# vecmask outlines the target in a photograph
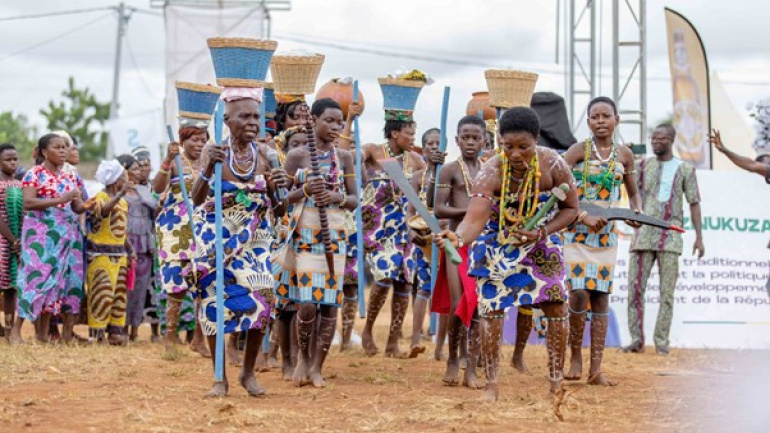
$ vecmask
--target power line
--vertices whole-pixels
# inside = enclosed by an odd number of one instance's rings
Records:
[[[125,38],[127,50],[133,67],[145,92],[152,97],[158,96],[154,93],[153,93],[141,70],[133,52],[132,46],[129,38]]]
[[[105,14],[84,24],[80,25],[55,36],[20,50],[9,54],[4,57],[0,58],[0,63],[10,58],[23,54],[60,39],[82,30],[110,16],[112,14]]]
[[[76,14],[89,13],[99,11],[110,10],[114,10],[115,8],[113,5],[108,7],[92,8],[63,11],[43,13],[22,15],[17,16],[5,17],[0,17],[0,21],[8,21],[41,18],[56,16]]]

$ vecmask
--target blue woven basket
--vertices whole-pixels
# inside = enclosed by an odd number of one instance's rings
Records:
[[[218,84],[225,87],[263,87],[272,58],[278,42],[244,38],[209,38],[207,41],[212,59]]]
[[[420,92],[425,83],[420,81],[406,80],[402,80],[390,78],[379,78],[378,80],[383,94],[384,104],[384,109],[389,110],[398,110],[413,111],[415,107]]]
[[[177,91],[179,114],[185,117],[204,120],[210,120],[220,96],[221,88],[193,83],[183,82],[176,82],[175,84]]]
[[[264,89],[263,98],[263,102],[265,105],[265,111],[268,117],[273,117],[276,113],[277,103],[272,83],[267,83]]]

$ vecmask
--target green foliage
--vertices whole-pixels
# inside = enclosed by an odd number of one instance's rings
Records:
[[[110,117],[110,103],[100,103],[89,88],[79,89],[75,87],[74,78],[70,76],[67,89],[62,92],[63,99],[57,102],[50,100],[46,109],[41,109],[40,113],[47,119],[47,127],[49,131],[60,130],[65,130],[77,141],[80,147],[80,157],[82,161],[94,161],[104,157],[108,141],[108,134],[105,128],[105,123]]]
[[[36,144],[37,131],[35,127],[30,125],[26,116],[20,114],[17,115],[9,111],[0,113],[0,143],[10,143],[16,146],[21,161],[30,161],[33,150]]]

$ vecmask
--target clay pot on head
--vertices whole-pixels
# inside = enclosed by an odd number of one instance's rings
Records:
[[[472,93],[472,99],[468,102],[466,110],[466,115],[474,115],[478,116],[480,109],[482,112],[484,120],[491,120],[496,119],[496,109],[490,105],[490,99],[489,92],[484,91],[482,92],[476,92]]]
[[[347,118],[348,108],[353,99],[353,84],[344,84],[337,81],[337,79],[332,79],[321,87],[316,93],[315,100],[318,100],[324,98],[330,98],[336,101],[341,106],[344,118]],[[365,101],[359,87],[358,96],[358,102],[362,107],[362,113],[365,106]]]

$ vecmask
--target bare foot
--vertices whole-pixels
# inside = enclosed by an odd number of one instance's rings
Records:
[[[237,348],[232,346],[228,344],[226,348],[226,357],[229,364],[233,366],[240,366],[242,363],[242,358],[240,353]]]
[[[591,374],[587,382],[589,385],[610,386],[616,386],[617,383],[606,378],[601,371]]]
[[[481,398],[482,401],[489,403],[493,403],[497,401],[499,392],[497,384],[489,384],[489,382],[486,386],[485,391]]]
[[[580,380],[582,375],[582,360],[580,356],[573,356],[570,362],[570,368],[568,372],[564,377],[565,380],[572,381]]]
[[[644,353],[645,349],[646,348],[642,345],[636,345],[633,344],[626,346],[619,349],[621,352],[626,353]]]
[[[258,383],[255,376],[252,372],[248,372],[245,376],[242,371],[239,376],[239,381],[242,387],[247,390],[248,394],[253,397],[259,396],[267,394],[266,390]]]
[[[22,336],[14,332],[11,332],[9,336],[7,337],[8,339],[8,343],[13,346],[14,345],[21,345],[25,344],[25,341],[20,337]]]
[[[260,353],[257,357],[255,367],[255,371],[260,372],[268,372],[270,369],[268,365],[267,366],[267,361],[266,354]]]
[[[269,356],[267,360],[267,364],[269,368],[275,368],[279,367],[280,364],[279,363],[277,357],[273,356]]]
[[[482,387],[477,378],[475,369],[466,369],[464,374],[463,385],[465,387],[476,390],[477,389],[481,389]]]
[[[166,343],[164,354],[160,357],[165,360],[170,361],[177,361],[182,358],[182,353],[176,345]],[[101,339],[96,340],[97,344],[102,344]]]
[[[189,349],[193,352],[197,353],[204,358],[210,358],[211,356],[210,352],[206,346],[206,343],[202,341],[194,341],[189,345]]]
[[[437,361],[444,361],[445,359],[445,357],[442,350],[438,350],[438,348],[434,353],[434,360]]]
[[[292,379],[296,386],[300,387],[309,384],[308,367],[304,361],[300,358],[296,367],[293,374]]]
[[[161,337],[158,335],[152,335],[150,341],[152,343],[160,343],[161,341]]]
[[[448,386],[457,386],[459,382],[459,361],[449,362],[448,360],[445,375],[443,379],[444,384]]]
[[[227,382],[223,381],[219,381],[214,383],[214,385],[210,391],[203,398],[212,398],[223,397],[228,395],[229,387]]]
[[[362,345],[365,351],[368,356],[374,356],[378,354],[379,350],[374,342],[373,336],[370,330],[365,329],[363,331],[361,336],[362,340]]]
[[[320,372],[312,372],[309,376],[311,382],[314,387],[318,388],[322,388],[326,386],[326,382]]]
[[[531,374],[523,359],[523,354],[518,356],[515,352],[512,358],[511,365],[521,374],[527,374],[527,375]]]
[[[405,359],[408,355],[401,351],[398,345],[398,341],[397,341],[393,343],[388,343],[385,348],[384,356],[390,358],[394,358]]]
[[[413,358],[417,358],[420,354],[424,353],[426,350],[425,346],[412,346],[408,355],[408,358],[413,359]]]
[[[560,379],[555,380],[553,379],[549,379],[550,387],[550,392],[551,394],[556,395],[563,387],[563,381]]]
[[[286,381],[292,381],[295,368],[294,366],[289,364],[290,365],[284,365],[282,369],[283,369],[283,380]]]

